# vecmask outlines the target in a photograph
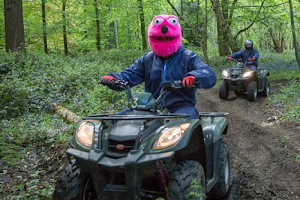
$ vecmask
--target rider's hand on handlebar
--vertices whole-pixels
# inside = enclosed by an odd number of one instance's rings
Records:
[[[101,81],[102,84],[105,85],[114,90],[117,90],[121,89],[119,85],[117,84],[116,83],[117,79],[115,77],[108,75],[107,75],[103,77]]]
[[[103,77],[101,81],[102,83],[106,85],[110,83],[112,81],[118,80],[114,77],[109,75],[107,75]]]
[[[228,56],[228,60],[232,60],[233,58],[230,56]]]
[[[196,77],[191,75],[188,76],[183,78],[182,82],[182,86],[185,87],[190,88],[195,85],[195,83]]]
[[[256,59],[257,58],[253,57],[252,56],[251,61],[255,61]]]

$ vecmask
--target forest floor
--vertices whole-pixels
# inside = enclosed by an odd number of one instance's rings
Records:
[[[282,199],[295,200],[300,199],[300,126],[286,122],[276,117],[277,111],[267,103],[266,98],[262,97],[258,97],[257,101],[253,102],[248,101],[244,96],[236,97],[232,91],[228,100],[221,100],[218,96],[218,88],[216,87],[206,90],[198,90],[197,97],[197,106],[201,112],[228,112],[229,128],[227,135],[224,135],[225,142],[229,145],[231,161],[231,188],[229,194],[223,199],[234,200],[248,199],[269,200],[284,200]],[[57,178],[67,160],[65,152],[69,145],[67,144],[61,144],[40,148],[33,147],[23,157],[17,166],[10,167],[0,160],[0,199],[14,199],[34,194],[37,196],[43,196],[42,191],[52,193],[48,189],[54,187]],[[271,93],[278,93],[281,81],[273,81],[271,84]]]
[[[300,199],[300,161],[299,157],[300,151],[300,126],[280,120],[276,115],[277,111],[269,105],[264,97],[260,97],[254,102],[249,102],[244,95],[238,97],[231,91],[228,100],[222,100],[218,98],[218,88],[216,87],[206,90],[198,90],[197,99],[197,106],[201,112],[228,112],[229,128],[227,135],[224,136],[224,140],[229,146],[231,161],[231,187],[229,195],[223,199],[234,200],[246,199],[273,200],[282,199],[295,200]],[[289,83],[284,81],[273,81],[271,84],[271,93],[277,93],[281,86],[279,85]]]

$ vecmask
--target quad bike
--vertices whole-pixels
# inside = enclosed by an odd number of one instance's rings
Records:
[[[122,114],[97,114],[86,117],[79,123],[72,139],[72,148],[68,149],[66,153],[70,159],[70,163],[65,168],[55,186],[54,199],[99,199],[103,200],[114,199],[124,199],[133,200],[162,198],[167,200],[200,199],[206,199],[206,195],[216,198],[222,197],[228,193],[230,184],[230,159],[227,144],[222,141],[223,135],[227,133],[228,121],[225,116],[229,113],[214,112],[200,113],[198,119],[186,119],[190,115],[169,113],[161,104],[170,91],[184,89],[179,81],[173,83],[165,82],[158,98],[154,99],[151,93],[143,92],[132,94],[128,82],[115,81],[114,86],[127,91],[129,111]]]
[[[262,68],[258,68],[258,73],[248,68],[249,65],[253,65],[253,61],[248,60],[245,62],[236,62],[236,66],[232,68],[222,70],[222,79],[219,86],[219,97],[222,99],[227,99],[230,91],[234,91],[235,95],[240,95],[246,92],[247,94],[247,99],[251,101],[255,101],[259,93],[262,96],[267,96],[270,92],[270,84],[267,78],[269,75],[269,70]]]

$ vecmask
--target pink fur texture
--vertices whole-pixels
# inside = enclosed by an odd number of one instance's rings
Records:
[[[181,27],[179,23],[179,21],[177,17],[173,15],[158,15],[153,18],[153,19],[148,28],[148,42],[151,48],[156,55],[163,57],[167,57],[171,55],[176,52],[179,48],[181,44]]]

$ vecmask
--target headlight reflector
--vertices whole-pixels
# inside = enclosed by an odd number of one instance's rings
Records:
[[[189,128],[190,124],[191,123],[185,123],[183,124],[171,127],[168,127],[162,130],[158,137],[154,143],[153,148],[153,150],[159,150],[167,148],[175,145],[181,140],[184,135],[184,132]]]
[[[251,76],[252,75],[252,71],[248,71],[244,73],[243,78],[247,78]]]
[[[93,143],[94,137],[95,125],[92,123],[88,121],[83,121],[79,126],[77,130],[76,137],[76,139],[80,145],[87,148],[91,148]]]
[[[229,75],[228,71],[227,70],[223,70],[222,73],[223,78],[224,77],[228,77]]]

